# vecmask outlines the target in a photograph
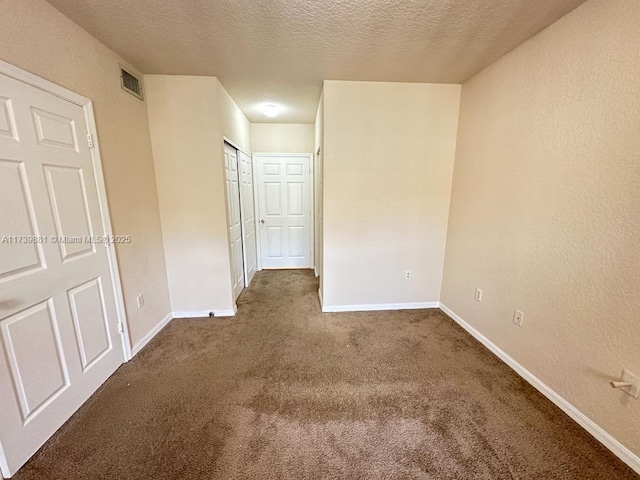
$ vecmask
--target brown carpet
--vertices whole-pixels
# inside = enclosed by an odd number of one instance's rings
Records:
[[[174,320],[132,361],[122,366],[14,478],[18,479],[326,479],[628,479],[639,477],[439,310],[321,314],[317,298],[317,281],[309,271],[262,271],[239,300],[236,318]]]

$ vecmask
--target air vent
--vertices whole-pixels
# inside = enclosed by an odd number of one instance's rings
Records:
[[[121,85],[124,90],[142,100],[143,98],[141,83],[139,79],[135,76],[126,70],[121,68]]]

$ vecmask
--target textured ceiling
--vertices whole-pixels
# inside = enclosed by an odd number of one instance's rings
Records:
[[[54,6],[145,73],[217,76],[250,120],[258,122],[313,123],[323,79],[449,83],[460,83],[517,46],[585,1],[579,0],[161,0],[47,0]],[[275,119],[266,118],[256,106],[265,102],[281,104],[284,111]]]

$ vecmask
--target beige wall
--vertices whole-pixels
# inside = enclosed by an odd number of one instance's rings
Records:
[[[640,28],[640,3],[636,0],[591,0],[464,84],[463,89],[442,302],[636,454],[640,454],[640,402],[608,385],[625,367],[639,375],[640,237],[640,115]],[[526,313],[522,329],[511,323],[515,308]],[[475,287],[484,289],[483,303],[474,302]]]
[[[174,312],[200,314],[213,311],[219,314],[226,314],[233,310],[223,159],[223,134],[242,148],[249,150],[250,144],[249,123],[215,77],[145,75],[147,93],[149,118],[155,163],[172,308]]]
[[[275,124],[255,123],[251,125],[251,136],[252,148],[254,152],[263,153],[312,153],[314,146],[314,124]]]
[[[126,62],[43,0],[5,1],[0,18],[0,59],[26,70],[89,98],[94,102],[94,106],[112,225],[115,235],[132,235],[133,243],[116,245],[119,266],[131,336],[134,346],[169,313],[170,309],[156,188],[146,109],[146,103],[121,90],[119,65]],[[137,309],[135,297],[140,293],[144,293],[145,303],[143,309]]]
[[[314,146],[313,150],[314,154],[314,226],[315,246],[314,250],[315,262],[315,272],[320,278],[320,291],[322,291],[323,245],[323,192],[324,188],[323,181],[324,131],[324,94],[321,93],[314,126]]]
[[[226,218],[223,188],[224,180],[220,159],[222,141],[218,83],[216,77],[199,77],[156,75],[146,75],[147,102],[157,181],[172,308],[174,312],[187,312],[220,311],[232,309]]]
[[[250,154],[252,150],[251,124],[234,101],[229,95],[220,82],[217,81],[219,92],[219,99],[220,111],[222,122],[222,134],[234,143],[238,147]]]
[[[325,307],[359,305],[438,302],[440,293],[458,117],[460,85],[325,81],[324,86],[324,157],[323,298]],[[405,270],[412,270],[413,279],[405,280]]]

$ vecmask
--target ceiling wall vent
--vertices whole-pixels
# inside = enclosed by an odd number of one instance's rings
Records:
[[[123,68],[121,68],[121,85],[124,90],[133,95],[141,100],[143,100],[142,86],[139,78],[129,72]]]

